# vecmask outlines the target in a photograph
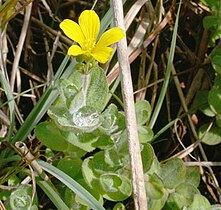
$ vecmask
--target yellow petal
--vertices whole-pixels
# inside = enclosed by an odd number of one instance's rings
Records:
[[[81,45],[83,44],[84,40],[84,36],[79,25],[73,21],[68,19],[63,20],[60,24],[60,28],[62,29],[66,36],[67,36],[74,41],[80,44]]]
[[[79,55],[83,54],[85,52],[77,45],[72,45],[68,50],[68,55],[76,56]]]
[[[91,54],[94,58],[96,60],[101,63],[106,63],[108,61],[112,54],[113,50],[111,47],[101,47],[99,48],[95,48]]]
[[[86,10],[82,12],[79,18],[79,22],[78,20],[81,29],[84,35],[86,40],[91,39],[95,39],[93,40],[95,43],[100,29],[100,20],[98,16],[95,12],[96,11],[90,10]]]
[[[123,38],[124,37],[124,33],[122,29],[118,27],[116,27],[109,29],[109,30],[102,34],[102,35],[97,44],[97,47],[104,47],[112,45],[112,44],[117,42]]]

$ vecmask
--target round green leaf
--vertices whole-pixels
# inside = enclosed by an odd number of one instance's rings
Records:
[[[198,167],[187,167],[186,170],[186,174],[185,178],[184,183],[188,183],[196,187],[197,188],[199,186],[200,182],[200,172]]]
[[[79,181],[78,179],[78,183],[92,195],[93,195],[94,198],[99,201],[100,204],[103,205],[103,198],[101,194],[102,190],[100,190],[100,188],[96,185],[92,187],[94,188],[89,187],[85,181],[84,179],[80,179]],[[87,206],[86,205],[86,203],[77,195],[75,196],[75,200],[83,205]]]
[[[105,193],[104,192],[103,197],[109,200],[114,201],[122,201],[126,199],[130,196],[132,192],[132,188],[130,180],[126,177],[121,175],[112,173],[107,173],[109,174],[102,174],[100,177],[100,183]]]
[[[205,124],[199,128],[199,138],[202,138],[202,142],[209,145],[215,145],[221,143],[221,131],[220,127],[218,127],[214,124],[208,132],[207,130],[209,126],[209,124]]]
[[[150,168],[153,162],[154,156],[154,151],[151,145],[149,144],[143,144],[142,147],[141,155],[142,159],[143,167],[144,172],[147,172]]]
[[[163,192],[164,193],[162,197],[159,199],[149,199],[148,204],[148,210],[154,210],[163,209],[164,206],[167,200],[169,195],[168,191],[164,189]]]
[[[92,188],[96,186],[96,189],[99,185],[99,180],[98,182],[99,175],[98,173],[94,171],[93,167],[92,158],[88,157],[90,158],[86,158],[83,162],[82,167],[82,174],[84,178],[84,179],[88,185]]]
[[[65,151],[68,147],[68,143],[65,138],[57,127],[54,122],[50,121],[46,121],[37,125],[37,126],[35,129],[35,134],[37,137],[42,143],[44,145],[56,151]]]
[[[199,194],[195,194],[193,200],[192,204],[188,207],[188,210],[206,210],[211,209],[211,206],[208,200],[203,196]]]
[[[216,205],[212,205],[210,210],[221,210],[221,205],[219,204],[214,204]]]
[[[86,89],[86,102],[85,100],[87,106],[96,107],[99,113],[103,110],[106,105],[106,103],[108,95],[108,86],[106,78],[106,76],[103,69],[98,66],[91,68],[90,73],[86,75],[80,73],[82,72],[78,71],[75,71],[73,75],[71,76],[69,80],[79,89],[77,90]],[[86,85],[86,88],[82,86]]]
[[[203,91],[198,91],[195,98],[195,105],[197,109],[198,109],[207,116],[212,117],[216,116],[215,115],[215,114],[211,109],[208,102],[209,91],[207,90],[201,90]]]
[[[126,209],[125,205],[121,203],[117,203],[114,207],[113,210],[126,210]]]
[[[193,185],[186,183],[182,183],[176,188],[174,192],[170,194],[166,204],[167,207],[170,207],[165,209],[172,209],[176,210],[185,209],[183,208],[187,209],[192,202],[195,194],[199,194],[199,191]]]
[[[217,73],[221,74],[221,50],[220,48],[216,48],[212,51],[211,56],[211,62],[214,69]],[[220,24],[220,19],[219,22]]]
[[[148,101],[144,100],[139,100],[141,101],[137,101],[135,105],[135,109],[136,115],[137,124],[142,125],[146,123],[149,119],[151,114],[151,107]]]
[[[154,135],[153,132],[149,127],[138,125],[138,135],[140,143],[147,143],[152,141]]]
[[[158,175],[154,173],[153,175],[149,175],[149,179],[145,184],[146,189],[146,193],[148,197],[148,198],[153,199],[157,199],[157,200],[162,198],[164,194],[164,190],[165,191],[163,183],[161,179],[157,176]]]
[[[216,113],[221,113],[221,105],[220,107],[221,101],[221,88],[219,88],[213,87],[210,92],[209,95],[209,96],[208,100],[212,110]]]
[[[92,144],[92,146],[98,148],[103,149],[107,149],[113,147],[114,143],[112,138],[110,136],[104,135],[100,135],[102,136],[99,136],[97,141]]]
[[[56,106],[52,106],[48,111],[48,115],[52,118],[61,129],[68,131],[72,131],[76,133],[85,132],[90,132],[94,130],[100,126],[102,122],[102,119],[96,109],[92,107],[86,106],[81,107],[79,110],[73,113],[70,113],[69,110],[68,110],[64,108],[60,108]]]
[[[76,158],[66,157],[62,159],[58,162],[57,168],[61,170],[74,179],[76,175],[80,172],[82,163],[82,160],[80,158]]]
[[[161,165],[160,176],[164,183],[164,186],[170,189],[173,189],[177,187],[183,180],[185,176],[186,172],[186,168],[184,164],[183,165],[183,161],[177,158],[178,159],[174,159],[170,160],[166,163]]]
[[[221,114],[217,114],[216,117],[216,125],[219,127],[221,127]]]
[[[90,152],[94,150],[96,148],[92,145],[97,141],[98,137],[91,133],[80,133],[68,132],[68,135],[66,136],[66,140],[71,144],[79,148],[80,148],[85,151]]]
[[[205,28],[210,28],[216,26],[217,26],[218,21],[216,20],[218,20],[216,16],[206,16],[203,20],[203,24]]]
[[[99,113],[93,108],[88,106],[84,106],[77,111],[78,112],[73,113],[72,117],[73,127],[74,127],[80,130],[78,131],[86,132],[90,132],[94,130],[100,126],[102,121],[102,119],[99,115]]]
[[[20,185],[16,190],[11,193],[10,198],[10,204],[11,210],[24,210],[31,209],[32,205],[34,205],[38,203],[37,198],[35,195],[33,202],[32,199],[32,187],[30,185],[24,184],[26,185]]]
[[[118,154],[116,150],[113,149],[109,150],[101,151],[95,154],[93,160],[93,166],[96,171],[101,173],[109,171],[114,171],[120,168],[122,165],[121,161]]]
[[[101,114],[101,116],[103,119],[101,126],[99,127],[99,131],[103,134],[110,136],[113,134],[118,132],[124,129],[125,129],[125,119],[124,115],[120,112],[118,112],[117,106],[113,104],[110,104],[106,110]]]

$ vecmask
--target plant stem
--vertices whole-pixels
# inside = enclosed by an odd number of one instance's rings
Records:
[[[138,210],[147,210],[147,200],[145,190],[143,167],[141,158],[140,147],[138,136],[136,120],[134,103],[132,82],[131,75],[130,67],[128,59],[127,48],[127,42],[125,36],[117,45],[118,58],[120,69],[121,84],[123,97],[124,100],[126,124],[127,129],[129,149],[130,161],[132,177],[132,181],[134,197],[135,209]],[[122,1],[117,0],[113,0],[113,16],[114,14],[115,25],[121,27],[125,32],[123,13],[123,8]]]

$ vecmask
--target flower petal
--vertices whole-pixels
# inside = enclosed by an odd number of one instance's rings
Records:
[[[123,38],[124,37],[124,33],[122,29],[118,27],[116,27],[109,29],[109,30],[102,34],[102,35],[97,44],[97,47],[104,47],[112,45],[112,44],[117,42]]]
[[[81,14],[78,21],[81,29],[84,35],[86,40],[90,39],[91,40],[92,38],[95,43],[100,29],[100,20],[98,16],[94,10],[86,10],[81,13]]]
[[[68,50],[68,55],[76,56],[79,55],[83,54],[85,52],[77,45],[72,45]]]
[[[84,40],[84,36],[79,25],[73,21],[68,19],[63,20],[60,24],[60,28],[62,29],[66,36],[67,36],[74,41],[80,44],[81,45],[83,44]]]
[[[112,54],[113,50],[111,47],[101,47],[99,48],[95,48],[91,54],[95,60],[96,60],[101,63],[106,63],[108,61]]]

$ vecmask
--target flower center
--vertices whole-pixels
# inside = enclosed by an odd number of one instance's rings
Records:
[[[87,53],[91,53],[94,48],[96,43],[95,40],[96,39],[90,38],[89,38],[85,40],[83,44],[83,50],[87,52]]]

